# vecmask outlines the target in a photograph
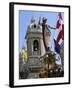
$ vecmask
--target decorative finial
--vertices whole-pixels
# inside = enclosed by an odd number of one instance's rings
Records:
[[[36,17],[32,16],[31,23],[35,23],[35,18]]]

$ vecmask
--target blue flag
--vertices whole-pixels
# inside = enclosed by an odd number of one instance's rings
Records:
[[[59,55],[60,53],[60,45],[58,43],[56,47],[55,46],[55,50]],[[55,38],[54,40],[54,44],[56,42]]]

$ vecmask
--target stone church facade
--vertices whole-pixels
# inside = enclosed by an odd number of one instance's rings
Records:
[[[31,70],[35,70],[33,71],[37,70],[42,67],[42,65],[40,61],[40,57],[45,54],[45,50],[43,42],[42,31],[42,27],[40,25],[36,24],[35,19],[36,18],[32,17],[31,22],[32,23],[28,26],[25,38],[26,40],[27,45],[28,59],[28,65],[30,69]]]

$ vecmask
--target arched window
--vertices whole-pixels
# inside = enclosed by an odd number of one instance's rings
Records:
[[[36,24],[34,24],[34,28],[36,28]]]
[[[34,40],[33,45],[33,49],[34,51],[38,51],[39,47],[39,43],[38,40]]]

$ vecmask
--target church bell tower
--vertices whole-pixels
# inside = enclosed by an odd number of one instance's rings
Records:
[[[27,46],[28,58],[28,65],[30,70],[35,70],[33,71],[38,70],[40,70],[38,69],[42,67],[40,66],[42,66],[40,61],[40,57],[45,54],[45,50],[43,42],[42,31],[42,26],[37,24],[36,25],[36,21],[34,17],[32,17],[30,25],[27,27],[27,32],[25,37],[26,39]]]

